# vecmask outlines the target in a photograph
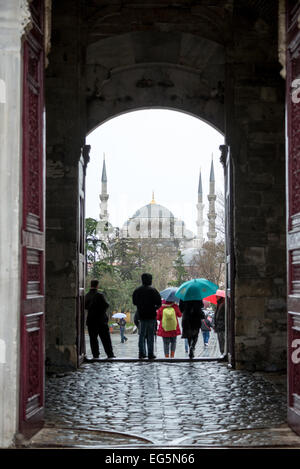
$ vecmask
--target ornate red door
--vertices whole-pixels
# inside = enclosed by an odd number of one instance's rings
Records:
[[[287,194],[287,208],[288,224],[287,228],[288,286],[288,422],[295,431],[300,434],[300,27],[300,0],[287,0],[287,106],[287,179],[288,183]]]
[[[22,255],[21,327],[20,348],[21,359],[20,380],[20,432],[26,436],[32,435],[43,423],[44,389],[44,226],[44,124],[43,120],[44,108],[43,90],[44,70],[44,46],[43,39],[44,17],[44,2],[40,0],[34,0],[30,5],[32,20],[32,27],[25,37],[23,45],[23,133],[22,137],[23,159],[23,188]]]

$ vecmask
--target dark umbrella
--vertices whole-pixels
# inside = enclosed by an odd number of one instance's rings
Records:
[[[160,292],[161,298],[168,302],[179,302],[178,298],[176,298],[175,294],[178,289],[177,287],[169,287],[164,290]]]

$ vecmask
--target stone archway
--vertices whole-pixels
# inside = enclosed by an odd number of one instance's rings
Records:
[[[172,109],[189,113],[209,123],[220,131],[224,132],[224,92],[225,70],[225,52],[223,46],[207,39],[188,34],[170,33],[149,33],[141,32],[127,34],[99,41],[87,47],[85,71],[87,79],[86,87],[87,109],[87,128],[88,132],[106,120],[119,114],[133,110],[148,108],[163,108]]]
[[[81,10],[78,2],[67,2],[53,7],[53,37],[46,82],[47,104],[47,286],[46,345],[48,365],[76,366],[76,303],[78,295],[78,163],[87,133],[102,122],[123,112],[148,107],[164,107],[188,112],[205,120],[224,132],[232,160],[233,231],[234,247],[236,361],[237,367],[253,369],[284,369],[286,360],[285,329],[286,325],[285,304],[285,181],[283,177],[285,160],[284,141],[284,83],[281,77],[274,35],[277,31],[277,10],[258,9],[249,2],[224,1],[217,9],[202,5],[195,9],[187,6],[135,9],[126,4],[99,9],[97,4],[88,5],[86,13]]]

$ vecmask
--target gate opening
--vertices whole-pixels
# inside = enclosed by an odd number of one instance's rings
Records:
[[[195,278],[206,278],[217,285],[220,290],[225,290],[226,280],[224,185],[224,170],[220,160],[220,146],[224,144],[224,138],[221,133],[198,118],[178,111],[159,109],[149,109],[130,112],[114,118],[96,128],[86,139],[91,148],[86,177],[85,233],[86,237],[86,275],[85,292],[89,291],[91,279],[99,279],[99,290],[104,294],[109,306],[108,311],[109,325],[115,356],[122,359],[136,359],[138,355],[139,325],[135,315],[137,309],[132,300],[133,291],[141,284],[141,274],[145,272],[152,274],[154,287],[161,293],[168,288],[176,288],[186,281]],[[216,306],[214,297],[211,302],[204,300],[206,320],[199,333],[195,354],[196,359],[218,359],[226,355],[226,342],[221,350],[214,322]],[[189,351],[186,340],[181,338],[182,324],[179,316],[174,359],[189,359]],[[156,359],[167,358],[159,319],[154,344]],[[85,329],[86,357],[92,359],[88,330]],[[118,317],[123,315],[126,322],[125,332]],[[107,358],[100,339],[100,357]]]

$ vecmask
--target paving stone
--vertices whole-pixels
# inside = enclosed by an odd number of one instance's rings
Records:
[[[127,362],[114,361],[83,364],[81,369],[64,376],[49,377],[46,381],[46,425],[39,438],[37,435],[32,443],[35,447],[50,444],[64,444],[68,447],[75,444],[88,445],[102,445],[129,444],[130,435],[139,435],[133,440],[136,445],[144,443],[139,438],[144,437],[152,442],[170,445],[179,438],[181,444],[251,446],[267,444],[280,444],[280,428],[286,425],[286,386],[280,384],[287,378],[273,374],[273,379],[267,375],[228,369],[223,362],[149,362]],[[285,427],[282,438],[283,443],[289,441],[288,432]],[[125,434],[121,439],[114,438],[114,434],[106,434],[107,431]],[[84,429],[93,429],[103,433],[89,435]],[[55,430],[65,427],[59,437],[55,437]],[[292,434],[290,440],[294,446],[299,440]],[[227,432],[220,436],[219,431]]]

